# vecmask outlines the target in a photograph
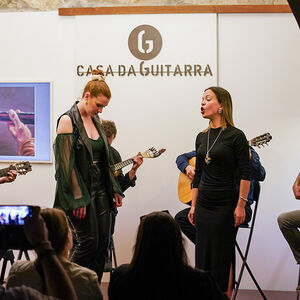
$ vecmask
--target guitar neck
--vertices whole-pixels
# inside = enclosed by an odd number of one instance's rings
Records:
[[[114,169],[114,173],[115,172],[119,170],[128,165],[132,164],[134,162],[133,159],[128,159],[126,160],[113,165]]]
[[[7,176],[8,172],[12,169],[8,168],[3,168],[5,169],[0,169],[0,177],[2,177]]]

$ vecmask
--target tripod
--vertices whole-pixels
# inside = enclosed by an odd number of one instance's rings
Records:
[[[3,259],[3,261],[0,278],[0,282],[1,286],[4,282],[5,284],[4,279],[5,274],[6,270],[7,264],[9,261],[11,265],[13,264],[15,259],[13,251],[10,249],[0,249],[0,260]],[[27,260],[30,260],[27,250],[20,250],[18,256],[18,260],[22,258],[22,257],[23,252]]]

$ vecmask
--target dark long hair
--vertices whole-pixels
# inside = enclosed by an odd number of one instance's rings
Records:
[[[207,88],[203,91],[210,90],[216,95],[216,96],[219,103],[221,104],[223,108],[221,118],[222,126],[223,130],[225,129],[227,124],[234,126],[233,117],[233,109],[231,96],[229,92],[225,89],[221,87],[212,86],[212,87]],[[204,132],[208,130],[210,127],[210,123],[208,127],[208,128],[204,130]]]
[[[145,216],[139,225],[133,257],[129,266],[128,271],[137,274],[141,274],[142,278],[146,274],[153,277],[153,273],[159,272],[161,276],[166,276],[165,274],[177,276],[188,264],[180,227],[173,217],[167,213],[163,212],[154,212]]]

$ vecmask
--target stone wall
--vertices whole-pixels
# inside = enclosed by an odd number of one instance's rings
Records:
[[[131,6],[154,5],[244,5],[248,4],[253,5],[260,5],[264,4],[268,5],[287,4],[287,0],[0,0],[0,11],[11,11],[34,10],[38,10],[42,11],[49,10],[55,10],[61,7],[82,7],[119,6]]]

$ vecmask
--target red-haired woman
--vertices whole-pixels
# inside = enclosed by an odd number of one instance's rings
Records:
[[[87,83],[84,89],[81,100],[76,103],[58,119],[56,140],[54,146],[56,169],[56,176],[57,186],[54,206],[65,210],[77,232],[79,243],[75,249],[73,256],[73,261],[83,266],[88,267],[96,271],[100,283],[102,277],[109,236],[110,218],[110,213],[114,205],[121,206],[123,194],[110,168],[111,160],[109,153],[109,145],[98,115],[109,103],[111,96],[110,90],[106,82],[102,71],[93,71],[92,80]]]

